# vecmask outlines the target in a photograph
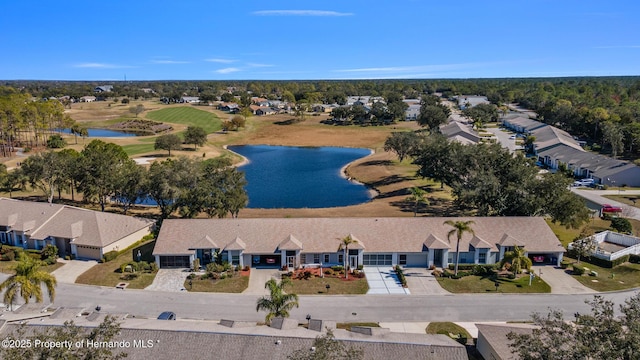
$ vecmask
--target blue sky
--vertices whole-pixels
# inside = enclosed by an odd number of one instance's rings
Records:
[[[39,2],[31,0],[15,1],[0,1],[0,79],[70,80],[128,80],[252,80],[434,78],[463,78],[640,75],[640,1],[562,0],[473,0],[455,2],[424,0],[314,0],[296,1],[206,0],[196,1],[136,0]]]

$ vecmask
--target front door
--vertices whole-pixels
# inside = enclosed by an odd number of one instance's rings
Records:
[[[434,260],[434,265],[437,267],[442,267],[442,254],[443,250],[441,249],[435,249],[431,251],[435,252],[434,253],[433,262]]]
[[[350,255],[349,258],[349,268],[353,270],[358,268],[358,256],[356,255]]]
[[[295,269],[295,256],[287,256],[286,259],[286,263],[289,269]]]

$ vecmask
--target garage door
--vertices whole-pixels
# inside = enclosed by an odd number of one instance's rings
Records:
[[[391,266],[392,264],[392,254],[363,254],[363,265],[376,266]]]
[[[190,268],[190,256],[160,256],[160,268]]]
[[[92,259],[97,260],[101,259],[100,248],[87,246],[77,245],[76,248],[76,256],[77,258],[86,259]]]

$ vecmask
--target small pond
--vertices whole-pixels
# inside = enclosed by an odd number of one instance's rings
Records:
[[[114,130],[95,128],[88,128],[88,137],[129,137],[138,136],[138,134],[131,132],[120,131]],[[71,134],[70,129],[60,129],[61,132],[67,134]]]
[[[342,168],[351,162],[370,154],[369,149],[329,147],[300,147],[257,145],[229,146],[228,149],[247,158],[250,162],[239,169],[245,172],[248,184],[246,188],[249,198],[248,208],[317,208],[347,206],[368,202],[371,198],[371,193],[366,186],[346,179],[342,172]]]

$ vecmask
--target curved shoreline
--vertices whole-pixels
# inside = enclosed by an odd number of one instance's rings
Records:
[[[227,144],[226,144],[222,146],[223,148],[224,149],[242,158],[242,160],[240,163],[236,164],[233,165],[233,166],[238,168],[242,166],[246,165],[250,163],[250,160],[246,157],[240,154],[229,149]]]
[[[365,186],[367,189],[371,198],[367,201],[371,201],[381,193],[369,185],[353,179],[352,177],[348,176],[347,171],[348,167],[357,161],[365,158],[375,154],[375,150],[370,148],[370,154],[358,159],[352,161],[343,166],[339,171],[339,175],[343,178],[353,183]]]

